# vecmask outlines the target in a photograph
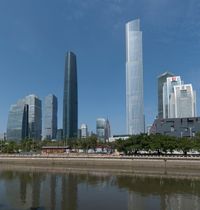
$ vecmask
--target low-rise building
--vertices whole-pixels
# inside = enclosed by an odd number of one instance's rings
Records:
[[[150,130],[150,134],[159,134],[172,136],[181,137],[189,137],[196,136],[194,135],[198,132],[200,132],[200,117],[193,117],[189,118],[176,118],[160,119],[156,119],[153,124]]]

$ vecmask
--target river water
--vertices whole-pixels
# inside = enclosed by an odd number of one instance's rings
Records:
[[[0,210],[74,210],[157,210],[195,210],[200,209],[200,179],[196,178],[183,178],[179,179],[175,178],[151,177],[149,176],[117,174],[99,171],[100,172],[86,171],[74,171],[66,170],[63,172],[44,171],[40,172],[36,170],[25,171],[13,169],[9,170],[0,170]]]

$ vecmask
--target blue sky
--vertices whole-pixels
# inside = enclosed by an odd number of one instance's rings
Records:
[[[78,69],[79,109],[79,125],[84,122],[88,124],[90,130],[95,131],[95,122],[97,117],[109,117],[113,134],[125,133],[125,23],[136,18],[141,18],[141,29],[143,33],[144,84],[145,110],[146,124],[151,124],[157,113],[157,76],[167,70],[181,76],[185,83],[192,83],[197,92],[197,110],[199,110],[199,104],[200,90],[199,86],[200,70],[200,0],[194,0],[83,0],[0,0],[0,7],[0,124],[0,132],[6,131],[7,118],[10,105],[27,95],[33,93],[37,95],[43,100],[47,94],[53,93],[58,97],[59,103],[58,119],[60,128],[62,124],[62,106],[63,92],[64,60],[65,52],[71,50],[77,55]]]

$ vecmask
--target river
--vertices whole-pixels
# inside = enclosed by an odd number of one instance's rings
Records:
[[[188,177],[174,178],[159,176],[156,177],[148,175],[148,176],[143,175],[119,174],[100,171],[82,171],[63,169],[63,171],[56,172],[56,170],[52,170],[45,171],[45,169],[41,170],[20,170],[16,169],[12,169],[0,170],[0,210],[113,210],[187,210],[195,210],[200,209],[200,178],[196,177]]]

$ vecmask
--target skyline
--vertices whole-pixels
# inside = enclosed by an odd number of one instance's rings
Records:
[[[166,71],[172,72],[176,75],[180,75],[186,83],[192,83],[199,99],[200,94],[198,81],[200,64],[199,59],[200,48],[199,35],[200,30],[199,23],[200,16],[198,10],[200,3],[196,0],[184,3],[179,0],[175,2],[159,1],[118,1],[112,0],[108,2],[96,0],[92,2],[88,1],[66,1],[55,2],[50,0],[47,8],[43,1],[22,1],[19,6],[14,0],[0,2],[0,20],[2,37],[0,41],[0,70],[1,74],[0,81],[0,95],[1,99],[0,110],[0,133],[6,130],[8,113],[10,105],[15,103],[18,99],[33,93],[39,96],[44,102],[44,97],[50,93],[56,94],[59,102],[58,128],[62,127],[62,100],[64,64],[64,56],[67,51],[71,50],[76,53],[78,62],[79,106],[79,128],[81,123],[87,123],[89,130],[95,131],[95,122],[98,117],[108,117],[111,124],[112,134],[125,133],[125,27],[125,23],[139,17],[141,21],[141,27],[143,31],[144,75],[144,93],[146,125],[152,123],[157,113],[157,76]],[[199,104],[197,100],[197,112],[199,109]],[[170,13],[164,13],[167,9]]]

